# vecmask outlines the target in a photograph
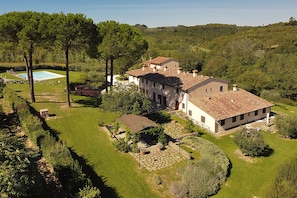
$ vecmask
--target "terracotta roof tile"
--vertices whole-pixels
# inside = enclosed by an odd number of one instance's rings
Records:
[[[132,70],[128,71],[127,74],[132,76],[139,77],[150,80],[155,82],[159,82],[163,84],[175,87],[178,87],[184,90],[187,90],[195,85],[196,85],[210,78],[211,77],[201,75],[197,75],[195,78],[191,73],[180,72],[182,73],[178,74],[178,70],[171,70],[167,69],[165,72],[164,69],[156,70],[154,73],[153,68],[147,67],[145,67],[141,69]]]
[[[213,117],[217,120],[220,120],[247,113],[261,109],[273,106],[273,104],[253,94],[242,89],[237,90],[239,91],[231,91],[218,93],[213,95],[209,97],[190,98],[189,100],[195,105]]]
[[[150,60],[149,59],[149,63],[157,65],[161,65],[162,63],[167,61],[171,59],[167,57],[157,57],[155,58],[154,58]]]

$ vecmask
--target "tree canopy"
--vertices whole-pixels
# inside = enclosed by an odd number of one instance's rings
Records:
[[[269,147],[264,141],[264,139],[260,131],[258,131],[254,129],[247,131],[243,128],[236,133],[234,137],[234,142],[238,145],[240,149],[243,153],[245,155],[253,157],[266,155],[270,153],[272,151]]]
[[[116,84],[109,94],[104,94],[102,97],[102,102],[101,107],[105,110],[109,111],[118,112],[122,114],[137,114],[137,115],[149,113],[151,111],[152,105],[149,99],[143,94],[139,92],[137,87],[136,86],[132,84],[128,85]]]
[[[48,39],[45,35],[46,35],[47,25],[49,21],[49,14],[28,11],[26,12],[11,12],[0,16],[0,36],[5,50],[14,51],[14,50],[19,51],[18,50],[22,51],[24,60],[25,60],[27,73],[29,84],[31,97],[31,101],[35,102],[34,86],[33,73],[33,54],[36,47],[44,45]]]
[[[121,24],[115,21],[104,21],[106,22],[101,22],[96,26],[98,27],[99,37],[101,41],[100,45],[98,46],[98,50],[101,57],[108,62],[110,60],[110,74],[111,76],[110,81],[110,85],[113,85],[113,80],[114,60],[121,58],[124,62],[121,66],[122,68],[120,69],[123,73],[128,70],[128,68],[135,64],[135,61],[139,59],[141,55],[143,55],[148,48],[148,43],[143,37],[141,31],[127,24]],[[106,66],[106,70],[108,69]]]
[[[50,30],[50,34],[55,36],[54,42],[57,47],[64,51],[65,55],[66,77],[66,103],[70,108],[70,98],[69,93],[70,89],[69,84],[69,50],[76,50],[84,48],[88,48],[90,46],[94,46],[90,43],[98,41],[96,40],[91,41],[90,38],[94,38],[93,35],[95,30],[95,26],[92,20],[87,18],[82,14],[74,14],[70,13],[66,15],[62,13],[58,14],[52,14],[53,19],[49,26]]]

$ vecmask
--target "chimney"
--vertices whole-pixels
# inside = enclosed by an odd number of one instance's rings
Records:
[[[144,65],[142,68],[143,72],[145,69]]]
[[[181,69],[179,68],[178,67],[177,73],[180,74],[181,73]]]
[[[153,72],[156,72],[156,67],[154,65],[153,70]]]
[[[193,77],[196,77],[198,73],[198,69],[197,71],[196,69],[192,71],[193,75]]]
[[[164,67],[164,71],[167,71],[167,67],[168,66]]]
[[[238,87],[237,84],[233,84],[233,91],[238,91]]]

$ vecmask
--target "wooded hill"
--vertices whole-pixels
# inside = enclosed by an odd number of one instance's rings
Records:
[[[250,27],[240,27],[235,25],[221,24],[213,24],[192,26],[190,27],[184,26],[149,28],[144,25],[134,25],[141,30],[144,37],[148,42],[149,48],[139,61],[132,57],[116,59],[114,65],[114,73],[124,73],[128,67],[134,64],[134,68],[142,66],[142,62],[152,57],[161,56],[171,57],[174,59],[179,60],[183,70],[191,72],[193,69],[197,69],[200,73],[206,75],[228,80],[230,84],[235,83],[240,87],[270,100],[283,102],[292,104],[292,100],[297,101],[297,79],[295,75],[297,72],[297,37],[296,33],[297,27],[297,22],[292,16],[288,22],[283,22],[266,26]],[[105,62],[102,58],[94,59],[88,57],[85,49],[71,51],[69,52],[70,69],[100,75],[100,79],[91,75],[87,79],[97,79],[104,81]],[[50,49],[44,48],[37,46],[33,56],[34,62],[33,66],[42,65],[56,66],[64,62],[65,57],[63,52],[58,48]],[[1,65],[5,65],[4,63],[24,64],[22,52],[2,49],[0,44],[0,61]]]
[[[149,28],[143,25],[136,25],[143,33],[149,44],[149,48],[147,53],[148,57],[162,56],[171,57],[178,60],[185,71],[191,71],[196,68],[203,74],[219,78],[226,79],[232,83],[236,83],[241,87],[256,94],[275,101],[281,100],[281,97],[297,101],[297,37],[296,33],[297,29],[295,18],[291,18],[289,22],[285,23],[272,24],[267,26],[251,27],[239,27],[234,25],[214,24],[189,27],[181,26],[171,27]]]

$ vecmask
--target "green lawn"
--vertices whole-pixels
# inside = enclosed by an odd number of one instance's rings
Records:
[[[35,92],[37,102],[31,105],[37,110],[44,108],[48,108],[50,114],[55,114],[56,118],[47,121],[47,124],[58,133],[60,139],[66,143],[78,156],[83,157],[88,165],[91,166],[98,176],[102,177],[106,185],[115,190],[117,194],[123,197],[159,197],[156,192],[164,193],[166,198],[171,195],[167,193],[171,180],[177,180],[176,170],[185,165],[185,162],[178,164],[174,167],[150,173],[143,169],[138,169],[137,163],[130,155],[117,152],[113,146],[107,134],[98,127],[98,122],[102,121],[106,123],[110,123],[119,115],[104,112],[95,107],[90,106],[93,101],[87,98],[80,96],[71,96],[73,108],[67,108],[65,102],[65,82],[63,78],[59,84],[57,80],[53,80],[35,84]],[[204,134],[202,137],[209,140],[219,146],[228,156],[232,163],[231,174],[226,183],[215,197],[218,198],[224,198],[251,197],[256,196],[259,198],[264,197],[265,189],[273,179],[279,166],[297,154],[297,140],[287,140],[281,139],[275,134],[271,134],[266,132],[262,132],[266,142],[274,151],[272,155],[268,157],[255,158],[254,162],[248,162],[240,158],[235,152],[237,148],[230,135],[222,137],[218,139],[210,134]],[[10,85],[8,86],[18,91],[21,96],[29,99],[28,84],[23,85]],[[164,181],[164,187],[155,187],[150,182],[150,177],[154,174],[160,175]],[[286,109],[277,109],[280,107],[274,107],[274,110],[280,110],[294,114],[297,108],[286,106]],[[71,82],[79,78],[79,73],[71,73]],[[103,193],[104,197],[110,197]],[[57,73],[65,73],[57,71]]]
[[[296,146],[297,140],[288,140],[280,139],[277,134],[273,134],[265,132],[261,132],[264,136],[265,141],[274,151],[272,155],[268,157],[253,158],[254,162],[249,162],[239,158],[239,157],[235,152],[237,148],[230,136],[226,136],[219,139],[214,138],[213,136],[207,135],[204,136],[205,138],[210,140],[223,149],[228,156],[232,163],[231,174],[226,183],[215,197],[217,198],[248,197],[263,197],[265,193],[265,189],[270,183],[273,179],[279,166],[286,161],[293,157],[292,156],[297,154]]]
[[[139,171],[137,162],[128,154],[123,154],[115,150],[107,134],[98,126],[98,122],[111,123],[117,118],[117,114],[100,111],[100,109],[89,105],[91,99],[84,97],[71,95],[72,103],[72,108],[67,108],[65,101],[64,82],[56,83],[58,79],[35,84],[36,103],[30,104],[38,111],[45,108],[49,109],[49,114],[55,114],[55,119],[47,120],[47,125],[57,133],[60,139],[64,142],[80,157],[84,158],[87,164],[92,167],[96,174],[102,178],[106,186],[113,189],[119,197],[127,197],[132,198],[145,197],[150,198],[159,196],[152,192],[147,181],[148,171],[141,169]],[[14,84],[8,86],[17,91],[19,95],[29,99],[28,84],[22,84],[20,85]],[[111,197],[109,192],[102,192],[103,197]],[[80,103],[73,103],[77,101]]]

